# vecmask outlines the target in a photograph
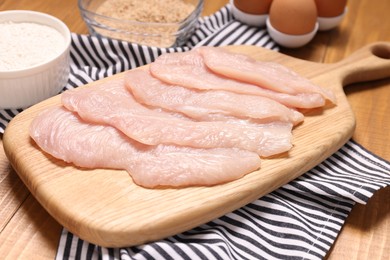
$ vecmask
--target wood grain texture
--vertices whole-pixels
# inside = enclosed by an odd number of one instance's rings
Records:
[[[2,227],[0,237],[0,255],[6,259],[15,259],[19,252],[23,252],[23,259],[53,259],[56,251],[56,242],[48,241],[47,237],[59,237],[60,225],[48,214],[39,214],[43,210],[31,195],[26,201],[24,193],[29,194],[28,190],[13,170],[0,147],[0,167],[1,171],[0,186],[1,202],[0,215],[9,214],[7,218],[1,218]],[[380,41],[390,42],[388,9],[390,11],[390,0],[376,0],[374,4],[371,0],[354,0],[348,2],[349,11],[340,26],[330,31],[318,33],[312,42],[299,49],[282,49],[281,51],[293,57],[323,63],[337,62],[359,48],[373,42]],[[366,205],[355,205],[336,241],[325,259],[390,259],[390,208],[383,205],[390,205],[390,186],[375,194]],[[347,98],[355,114],[357,123],[355,132],[353,136],[354,140],[381,157],[390,160],[389,130],[390,126],[390,93],[390,79],[373,82],[353,85],[346,88]],[[79,14],[77,7],[77,0],[64,1],[60,0],[45,1],[41,0],[32,1],[28,0],[2,0],[0,4],[0,10],[25,9],[47,12],[65,21],[72,32],[83,34],[89,33]],[[227,0],[205,0],[205,6],[204,15],[212,14],[229,1]],[[49,223],[48,228],[38,225],[34,225],[27,229],[21,224],[21,220],[28,222],[36,222]],[[27,247],[18,238],[22,236],[31,238]],[[32,208],[29,215],[24,208],[33,202],[37,207]],[[10,182],[17,183],[19,188],[12,188]],[[2,143],[0,134],[0,145],[2,148]],[[9,235],[14,233],[18,235]]]
[[[15,172],[11,167],[7,159],[3,149],[1,149],[0,152],[0,199],[0,231],[2,231],[18,209],[19,205],[25,200],[29,193],[20,179]]]
[[[14,223],[0,233],[0,251],[1,259],[53,259],[56,253],[62,228],[42,207],[34,198],[32,195],[29,195],[13,217]]]
[[[328,254],[328,259],[390,259],[390,186],[377,192],[366,205],[355,205],[336,241]],[[355,115],[357,123],[353,139],[370,151],[383,158],[390,161],[390,83],[390,79],[369,83],[353,84],[345,89],[348,100]],[[348,1],[349,12],[339,28],[329,33],[328,46],[322,62],[329,63],[337,61],[353,52],[361,46],[379,40],[390,42],[390,36],[389,32],[390,24],[389,14],[390,6],[390,1],[375,1],[374,5],[372,1],[360,0]]]
[[[306,115],[305,122],[294,129],[294,146],[288,154],[270,159],[264,159],[260,170],[249,174],[236,181],[211,187],[194,187],[175,189],[144,189],[134,184],[126,171],[98,170],[82,170],[67,164],[43,153],[28,136],[28,129],[32,119],[42,110],[54,104],[60,104],[59,95],[26,110],[17,116],[7,128],[3,139],[5,151],[11,163],[32,193],[49,213],[61,224],[83,239],[102,246],[111,247],[131,246],[158,239],[182,232],[214,219],[242,206],[272,191],[295,178],[318,164],[336,151],[352,136],[355,125],[355,119],[343,91],[343,85],[356,82],[373,80],[390,77],[390,60],[379,58],[384,53],[390,53],[390,43],[378,43],[359,50],[340,62],[333,64],[319,64],[292,58],[276,52],[252,46],[230,46],[232,51],[246,54],[260,60],[275,61],[291,68],[310,79],[317,84],[335,92],[338,102],[337,106],[322,110],[315,110]],[[103,80],[108,81],[112,78],[123,77],[123,73]],[[98,82],[94,82],[84,87],[91,87]]]

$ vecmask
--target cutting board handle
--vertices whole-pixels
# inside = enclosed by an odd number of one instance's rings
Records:
[[[342,85],[345,86],[354,83],[360,82],[364,82],[388,78],[390,77],[390,42],[377,42],[366,46],[358,50],[339,62],[332,64],[337,68],[332,70],[337,73],[339,79],[342,79]]]

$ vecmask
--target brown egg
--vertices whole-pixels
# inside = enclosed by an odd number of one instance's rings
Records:
[[[266,14],[268,14],[272,0],[234,0],[234,4],[236,7],[238,9],[245,13],[257,15]]]
[[[293,35],[300,35],[309,33],[313,31],[315,27],[317,20],[317,12],[316,5],[314,0],[273,0],[270,8],[269,17],[271,25],[277,30],[283,33]]]
[[[335,17],[341,15],[344,11],[345,7],[347,3],[347,0],[315,0],[315,1],[317,8],[317,12],[319,17]]]

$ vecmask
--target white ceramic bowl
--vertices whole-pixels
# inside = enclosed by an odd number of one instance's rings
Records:
[[[347,12],[347,7],[346,7],[341,15],[333,17],[318,17],[317,20],[319,24],[319,31],[325,31],[330,30],[338,26],[339,25],[346,14]]]
[[[266,22],[267,27],[269,34],[274,41],[280,45],[284,47],[291,48],[296,48],[301,47],[310,42],[314,37],[318,30],[319,26],[318,22],[316,22],[315,27],[312,32],[306,34],[298,35],[291,35],[283,33],[274,28],[271,23],[269,17]]]
[[[38,63],[30,66],[9,70],[0,67],[0,109],[19,108],[26,108],[34,104],[46,99],[59,93],[66,84],[68,79],[70,67],[70,53],[71,35],[69,29],[63,22],[56,18],[47,14],[33,11],[15,10],[10,11],[4,11],[0,12],[0,23],[33,23],[48,26],[55,29],[63,36],[64,42],[62,49],[59,49],[57,54]],[[39,50],[44,56],[46,50]]]

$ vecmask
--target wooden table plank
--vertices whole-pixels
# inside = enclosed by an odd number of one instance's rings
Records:
[[[42,207],[31,195],[29,195],[13,217],[11,222],[7,226],[0,234],[0,255],[2,259],[53,259],[56,253],[62,228]]]
[[[390,186],[376,193],[370,200],[367,205],[355,205],[334,245],[329,254],[329,259],[390,259]],[[390,161],[390,145],[385,141],[389,141],[390,125],[390,79],[368,84],[355,84],[346,88],[346,92],[350,105],[355,113],[357,124],[353,139],[372,152],[385,159]],[[390,28],[390,19],[386,18],[390,9],[390,1],[379,1],[374,5],[369,1],[349,1],[349,12],[339,31],[333,33],[329,47],[324,62],[335,62],[350,54],[361,46],[377,41],[390,41],[389,30],[384,28]],[[390,50],[381,53],[390,59]]]
[[[11,168],[4,154],[0,140],[0,253],[3,258],[15,259],[17,255],[23,258],[53,259],[57,246],[61,228],[43,209],[32,196],[28,196],[28,190]],[[329,32],[322,32],[317,34],[314,40],[303,48],[292,50],[282,50],[287,54],[304,59],[319,62],[334,62],[339,60],[368,43],[375,41],[390,41],[388,9],[390,10],[390,0],[377,0],[374,5],[371,0],[355,0],[348,3],[349,12],[341,25],[336,29]],[[327,257],[331,259],[390,259],[390,186],[374,194],[367,205],[356,205],[349,216],[343,229]],[[354,136],[355,140],[374,153],[390,161],[390,145],[386,144],[389,139],[390,125],[390,113],[389,102],[390,95],[389,80],[383,80],[372,84],[358,84],[347,88],[348,99],[356,115],[357,121],[357,128]],[[79,14],[76,0],[63,1],[59,0],[43,1],[17,0],[2,0],[0,4],[0,10],[23,9],[35,10],[49,13],[62,19],[69,27],[72,32],[84,34],[88,32],[86,27]],[[225,0],[206,0],[204,15],[212,14],[229,1]]]
[[[17,211],[21,205],[27,197],[29,193],[27,189],[22,182],[16,173],[11,167],[8,161],[4,152],[1,139],[0,141],[1,146],[0,151],[0,231],[2,231]]]

